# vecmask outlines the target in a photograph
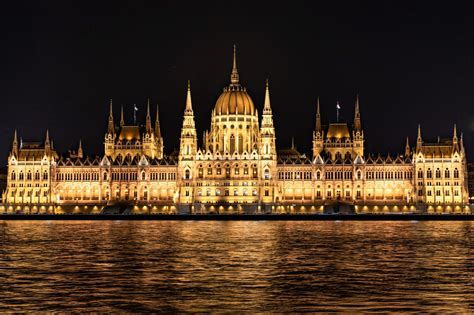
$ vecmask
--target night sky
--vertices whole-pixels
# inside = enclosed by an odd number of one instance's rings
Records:
[[[229,82],[233,43],[237,45],[240,78],[261,114],[266,77],[269,81],[278,148],[290,147],[292,135],[299,151],[310,153],[316,101],[320,97],[323,124],[336,120],[336,99],[342,104],[341,118],[352,123],[355,97],[360,94],[362,122],[366,139],[366,153],[402,153],[407,135],[414,146],[418,123],[421,123],[424,141],[435,141],[438,136],[451,138],[454,122],[463,134],[469,159],[474,159],[474,7],[470,1],[444,1],[437,4],[427,1],[410,2],[394,1],[287,1],[282,4],[238,1],[193,2],[173,1],[89,2],[8,1],[2,4],[0,20],[0,162],[5,165],[15,127],[24,141],[42,141],[47,127],[58,151],[63,152],[77,147],[78,140],[82,138],[85,154],[103,154],[102,140],[107,126],[109,98],[113,99],[116,124],[119,120],[120,105],[124,105],[127,122],[133,122],[133,103],[139,107],[138,120],[144,122],[146,98],[150,98],[153,105],[153,116],[158,102],[166,153],[178,146],[186,93],[187,79],[191,80],[193,103],[199,140],[204,130],[209,128],[211,110],[222,90]]]

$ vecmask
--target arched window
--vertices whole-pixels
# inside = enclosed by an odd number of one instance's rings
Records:
[[[105,171],[103,174],[103,180],[106,181],[107,179],[107,174]]]
[[[360,180],[361,180],[362,176],[361,177],[361,172],[359,169],[357,172],[357,179]]]
[[[239,135],[238,140],[238,146],[239,150],[238,148],[239,153],[242,153],[243,151],[243,139],[242,135]]]
[[[11,176],[11,180],[16,180],[16,175],[15,171],[12,171]]]
[[[235,139],[234,135],[231,135],[230,140],[230,153],[233,154],[235,150]]]
[[[418,171],[418,178],[421,178],[419,179],[423,178],[423,172],[420,168]]]
[[[459,172],[457,168],[455,168],[454,173],[454,178],[459,178]]]
[[[432,172],[430,168],[428,168],[427,173],[427,178],[431,179],[432,177]]]
[[[445,178],[450,178],[450,172],[448,168],[446,168],[445,171]]]
[[[142,171],[141,176],[141,180],[146,180],[146,175],[144,171]]]
[[[439,168],[437,168],[435,174],[436,174],[436,178],[441,178],[441,172]]]
[[[319,180],[321,179],[321,172],[318,170],[316,173],[316,179]]]
[[[31,171],[28,171],[27,176],[27,180],[32,180],[32,176]]]
[[[185,175],[184,179],[190,179],[190,170],[188,169],[185,170]]]

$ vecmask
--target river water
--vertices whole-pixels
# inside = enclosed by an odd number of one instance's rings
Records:
[[[12,311],[117,312],[177,312],[192,311],[266,312],[319,311],[378,312],[400,311],[409,312],[474,312],[474,222],[372,222],[196,221],[0,221],[0,312]]]

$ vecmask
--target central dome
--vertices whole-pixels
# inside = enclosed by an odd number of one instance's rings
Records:
[[[215,105],[215,114],[218,115],[236,114],[240,115],[249,114],[253,115],[255,111],[254,103],[249,95],[245,89],[238,86],[234,86],[232,85],[225,89],[218,99]]]
[[[245,88],[242,87],[239,83],[239,75],[237,70],[236,53],[236,48],[234,44],[233,66],[231,76],[231,83],[228,87],[224,88],[224,90],[218,99],[215,105],[214,110],[215,115],[225,115],[230,114],[245,115],[247,114],[252,115],[255,113],[255,109],[254,104],[251,98],[248,94]]]

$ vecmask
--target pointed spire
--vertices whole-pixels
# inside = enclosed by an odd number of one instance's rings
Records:
[[[49,136],[49,131],[47,128],[46,133],[44,145],[45,151],[46,153],[50,153],[49,152],[51,148],[51,146]]]
[[[17,131],[15,128],[14,134],[12,146],[12,153],[15,155],[19,154],[18,153],[18,144],[17,135]]]
[[[160,138],[161,138],[161,132],[159,118],[159,108],[158,104],[156,108],[156,112],[155,129],[155,135]]]
[[[321,132],[322,129],[321,124],[320,108],[320,104],[319,97],[317,99],[317,104],[316,121],[316,132]]]
[[[407,135],[406,142],[405,151],[405,155],[407,158],[410,154],[410,150],[409,139]]]
[[[121,114],[120,125],[121,127],[125,125],[124,117],[123,106],[122,104],[121,109]]]
[[[421,150],[423,141],[422,142],[421,131],[421,127],[419,123],[418,127],[417,144],[416,148],[418,153]]]
[[[265,98],[264,105],[264,111],[269,111],[271,112],[270,98],[269,89],[269,84],[268,79],[267,77],[266,84]]]
[[[190,81],[188,79],[188,87],[187,91],[186,106],[185,111],[191,111],[191,113],[193,109],[192,108],[191,91],[190,85]]]
[[[291,148],[291,149],[295,149],[294,141],[294,137],[292,137]]]
[[[454,124],[453,137],[453,142],[456,141],[456,143],[458,139],[457,136],[457,129],[456,124]]]
[[[354,129],[357,131],[361,131],[362,128],[361,127],[360,110],[359,105],[359,97],[357,93],[356,98],[355,107],[354,124]]]
[[[234,86],[239,84],[239,76],[237,68],[236,48],[236,47],[235,43],[234,45],[233,56],[233,66],[231,76],[231,85],[235,85]]]
[[[112,99],[110,99],[110,108],[109,112],[108,127],[108,134],[114,134],[115,132],[114,122],[113,117],[113,110]]]
[[[152,128],[150,112],[150,100],[148,97],[147,102],[147,107],[146,124],[146,129],[147,133],[148,133],[152,132]]]
[[[80,138],[79,142],[78,151],[77,150],[77,155],[79,158],[83,158],[82,140]]]

